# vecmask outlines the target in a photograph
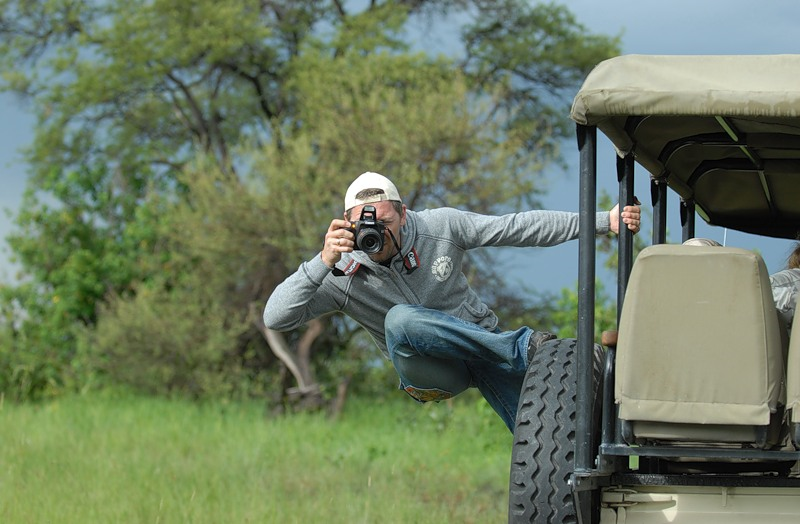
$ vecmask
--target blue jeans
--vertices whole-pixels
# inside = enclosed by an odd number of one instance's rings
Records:
[[[475,324],[444,313],[417,305],[396,305],[388,312],[385,321],[386,341],[390,357],[400,378],[402,388],[420,402],[446,400],[475,385],[512,433],[521,389],[527,368],[527,349],[529,340],[534,331],[527,326],[511,332],[489,331]]]

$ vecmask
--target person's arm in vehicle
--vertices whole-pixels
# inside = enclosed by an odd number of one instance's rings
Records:
[[[491,246],[544,247],[557,245],[578,238],[579,222],[579,213],[544,210],[533,210],[499,216],[484,215],[447,208],[430,211],[436,222],[449,229],[464,249]],[[640,212],[638,206],[626,206],[621,214],[616,205],[610,212],[597,212],[596,217],[596,234],[605,234],[611,231],[618,234],[620,223],[625,224],[631,231],[638,232],[640,225]]]
[[[798,289],[798,285],[800,285],[800,270],[796,269],[786,269],[770,275],[770,280],[773,296],[778,313],[783,319],[787,326],[791,326],[795,312]]]

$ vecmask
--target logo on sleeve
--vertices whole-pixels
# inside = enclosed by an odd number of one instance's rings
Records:
[[[351,260],[343,270],[335,266],[333,269],[333,276],[350,276],[356,273],[360,267],[362,265],[354,260]]]
[[[450,276],[453,270],[453,263],[451,257],[447,256],[441,256],[434,261],[432,267],[432,272],[437,280],[444,283]]]

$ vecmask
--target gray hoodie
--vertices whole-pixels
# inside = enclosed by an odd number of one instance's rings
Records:
[[[791,331],[793,320],[795,313],[798,290],[800,286],[800,269],[795,268],[791,269],[786,269],[770,275],[770,280],[773,296],[779,315],[783,320],[788,329]]]
[[[406,225],[401,228],[401,256],[395,256],[388,268],[373,261],[360,250],[345,254],[333,270],[325,265],[319,254],[312,259],[302,263],[298,269],[276,288],[267,302],[264,312],[265,325],[274,330],[285,331],[297,328],[312,319],[331,312],[343,312],[365,328],[386,355],[384,318],[391,307],[398,304],[417,304],[449,314],[491,330],[499,324],[496,315],[473,291],[461,269],[467,250],[490,246],[514,246],[519,247],[552,246],[577,238],[580,218],[577,213],[535,210],[498,216],[489,216],[447,208],[440,208],[418,212],[408,211]],[[609,230],[609,212],[598,212],[596,219],[596,234],[606,234]]]

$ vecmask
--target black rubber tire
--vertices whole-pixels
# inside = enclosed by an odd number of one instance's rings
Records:
[[[577,386],[576,339],[561,339],[547,342],[538,349],[528,370],[523,386],[516,418],[511,462],[509,500],[509,524],[573,523],[578,521],[569,480],[574,470],[574,451],[576,428],[576,392]],[[592,449],[599,445],[601,386],[604,352],[601,346],[595,344],[593,372],[593,394]],[[586,492],[584,496],[597,498],[598,494]]]

